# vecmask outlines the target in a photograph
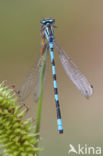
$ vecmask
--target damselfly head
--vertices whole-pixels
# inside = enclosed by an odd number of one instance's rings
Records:
[[[55,19],[53,18],[46,18],[48,19],[44,19],[39,22],[43,25],[53,24],[55,21]]]

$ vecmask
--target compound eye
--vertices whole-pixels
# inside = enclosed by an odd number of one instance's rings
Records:
[[[45,20],[41,20],[40,22],[41,24],[45,24],[47,22]]]
[[[54,19],[51,19],[49,20],[51,24],[52,23],[54,22]]]

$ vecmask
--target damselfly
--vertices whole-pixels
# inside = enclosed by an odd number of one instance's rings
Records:
[[[32,68],[28,76],[25,80],[18,92],[20,102],[21,101],[22,101],[29,95],[33,88],[35,88],[35,96],[36,100],[38,100],[40,95],[39,87],[40,78],[39,80],[42,64],[43,66],[42,56],[47,52],[48,54],[48,50],[49,48],[51,58],[51,62],[53,78],[54,92],[54,96],[56,103],[57,119],[58,129],[59,133],[63,133],[63,129],[62,124],[61,115],[59,101],[57,83],[56,78],[56,74],[54,56],[54,47],[55,45],[56,49],[58,52],[61,63],[67,75],[72,81],[80,91],[86,98],[89,98],[93,93],[93,87],[89,82],[85,75],[83,74],[82,73],[73,61],[68,57],[63,49],[61,49],[59,45],[55,42],[54,37],[54,30],[55,26],[54,24],[55,20],[52,18],[47,18],[49,19],[44,19],[40,21],[41,25],[42,25],[40,31],[41,32],[42,44],[41,57],[37,66],[38,67],[37,69],[34,65]],[[36,71],[40,71],[38,73],[37,81],[35,81],[36,73]]]

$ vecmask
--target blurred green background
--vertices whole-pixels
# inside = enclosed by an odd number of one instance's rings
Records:
[[[55,50],[56,67],[60,101],[63,123],[64,131],[64,135],[59,135],[57,130],[56,117],[55,101],[54,101],[52,80],[51,67],[50,65],[49,68],[44,93],[41,126],[40,132],[41,136],[40,146],[44,147],[44,151],[40,152],[40,156],[50,156],[54,155],[59,156],[68,155],[69,144],[77,145],[78,143],[84,144],[88,144],[101,146],[103,141],[103,72],[103,1],[89,0],[29,0],[0,0],[0,80],[8,80],[8,84],[15,84],[17,90],[23,81],[32,65],[36,60],[40,54],[40,20],[43,18],[54,17],[56,21],[55,25],[59,27],[55,31],[55,36],[56,40],[72,59],[80,68],[85,74],[94,86],[94,95],[88,100],[84,98],[68,78],[64,72],[60,63],[57,55]],[[36,106],[33,99],[32,94],[25,103],[29,105],[30,111],[27,116],[32,116],[35,120]]]

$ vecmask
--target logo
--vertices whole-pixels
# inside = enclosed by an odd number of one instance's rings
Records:
[[[90,146],[86,144],[83,146],[79,144],[78,143],[77,147],[75,147],[71,144],[69,144],[69,149],[68,154],[70,155],[72,153],[80,155],[86,155],[84,154],[92,155],[90,154],[95,155],[97,156],[98,154],[98,156],[102,154],[102,148],[98,146]]]

